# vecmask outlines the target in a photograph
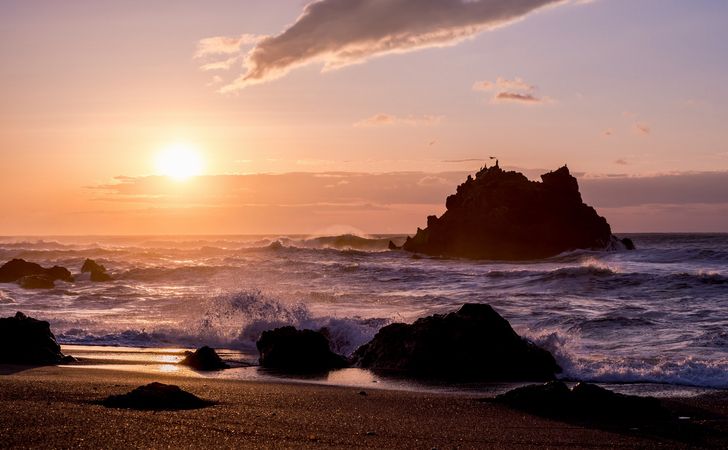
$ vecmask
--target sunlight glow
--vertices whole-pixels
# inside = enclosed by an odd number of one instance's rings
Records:
[[[184,181],[192,177],[200,175],[202,172],[203,163],[200,154],[194,146],[186,143],[175,143],[163,149],[156,157],[156,170],[158,174],[166,176],[178,181]]]

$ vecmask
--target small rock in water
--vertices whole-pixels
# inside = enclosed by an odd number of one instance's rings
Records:
[[[112,277],[107,273],[106,268],[102,265],[97,263],[92,259],[87,258],[84,262],[81,269],[82,273],[90,272],[90,280],[96,282],[103,282],[112,280]]]
[[[213,404],[214,403],[203,399],[183,390],[175,385],[169,385],[156,382],[139,387],[126,394],[116,395],[110,396],[101,402],[105,407],[142,410],[185,410],[202,408]]]
[[[44,275],[28,275],[19,279],[18,283],[22,288],[27,289],[51,289],[55,287],[54,281],[46,276]]]
[[[206,371],[220,370],[229,368],[229,365],[222,360],[216,352],[216,351],[208,346],[204,346],[193,352],[186,352],[186,356],[179,364],[187,366],[197,370]]]
[[[305,330],[299,330],[291,326],[287,326],[263,332],[256,343],[260,356],[259,361],[262,367],[293,373],[317,373],[345,367],[348,365],[346,358],[331,351],[328,338],[321,331]]]

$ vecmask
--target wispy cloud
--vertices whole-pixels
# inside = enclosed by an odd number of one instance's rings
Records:
[[[477,91],[496,91],[500,92],[515,91],[533,91],[536,87],[526,82],[520,78],[508,79],[499,76],[494,82],[488,81],[480,81],[473,84],[473,89]]]
[[[497,93],[494,99],[497,102],[513,102],[536,103],[543,103],[544,99],[534,96],[536,95],[528,93],[506,92]]]
[[[488,30],[514,22],[543,7],[565,3],[570,0],[319,0],[307,4],[296,21],[279,34],[261,39],[248,51],[242,51],[242,46],[259,37],[244,34],[242,38],[207,38],[198,44],[198,55],[239,53],[244,56],[247,71],[224,87],[222,92],[230,92],[242,89],[253,84],[266,82],[283,76],[296,67],[316,62],[322,63],[324,71],[362,62],[381,55],[407,52],[427,48],[450,46]]]
[[[202,58],[212,56],[227,55],[239,53],[244,45],[250,45],[259,41],[263,36],[248,34],[241,34],[243,35],[233,37],[227,36],[217,36],[205,38],[198,41],[197,47],[194,58]]]
[[[473,90],[478,91],[482,91],[493,92],[491,103],[503,103],[507,102],[529,104],[539,104],[547,102],[548,98],[538,96],[536,86],[526,82],[520,78],[509,79],[500,77],[493,81],[479,81],[473,84]]]
[[[438,115],[414,115],[400,116],[383,113],[379,113],[355,123],[354,126],[359,127],[375,127],[380,126],[403,125],[415,126],[426,125],[433,125],[441,122],[444,116]]]
[[[639,134],[642,135],[649,135],[651,132],[651,127],[645,123],[643,122],[638,122],[634,123],[634,131]]]

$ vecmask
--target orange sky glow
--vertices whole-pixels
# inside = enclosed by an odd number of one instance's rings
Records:
[[[715,57],[728,53],[727,6],[705,1],[609,1],[431,2],[434,14],[424,14],[413,1],[398,1],[383,9],[380,2],[362,1],[359,10],[351,12],[341,0],[260,2],[222,1],[210,5],[197,2],[57,2],[3,2],[0,6],[0,141],[1,235],[120,234],[253,234],[353,232],[368,233],[413,233],[429,214],[443,213],[446,195],[495,155],[504,167],[525,172],[531,179],[565,164],[578,176],[584,197],[619,231],[728,231],[728,111],[728,62]]]

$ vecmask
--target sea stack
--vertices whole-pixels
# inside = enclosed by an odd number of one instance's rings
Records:
[[[547,258],[568,251],[579,249],[605,249],[617,247],[625,248],[621,241],[612,235],[609,223],[590,206],[585,204],[582,200],[577,181],[565,166],[541,176],[541,181],[532,181],[519,172],[502,170],[497,164],[491,168],[485,167],[478,172],[475,177],[469,176],[446,201],[446,211],[441,217],[429,216],[425,230],[418,229],[414,237],[408,237],[403,246],[403,250],[435,256],[499,260],[525,260]]]

